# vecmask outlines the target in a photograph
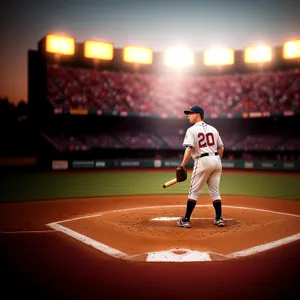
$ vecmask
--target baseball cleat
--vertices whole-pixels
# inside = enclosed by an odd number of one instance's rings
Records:
[[[222,227],[225,226],[225,223],[222,217],[220,217],[217,221],[216,217],[214,220],[214,224],[218,226],[218,227]]]
[[[184,221],[184,219],[182,218],[177,222],[177,226],[179,227],[190,228],[191,226],[189,221]]]

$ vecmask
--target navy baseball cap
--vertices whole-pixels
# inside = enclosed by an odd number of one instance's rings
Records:
[[[201,115],[202,117],[204,116],[204,112],[203,108],[197,105],[193,105],[195,106],[191,106],[190,109],[191,110],[185,110],[184,113],[188,115],[188,114],[193,113],[197,113]]]

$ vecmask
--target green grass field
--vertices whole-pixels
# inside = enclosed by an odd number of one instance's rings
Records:
[[[69,198],[96,197],[109,196],[134,195],[149,195],[188,194],[190,174],[187,181],[172,186],[166,189],[162,188],[163,183],[175,177],[175,172],[166,171],[154,172],[131,172],[117,171],[113,172],[79,172],[33,173],[1,172],[0,189],[0,202],[24,201]],[[291,174],[225,173],[222,176],[220,185],[221,195],[240,195],[300,200],[299,185],[299,176],[292,176]],[[206,186],[201,194],[209,194]]]

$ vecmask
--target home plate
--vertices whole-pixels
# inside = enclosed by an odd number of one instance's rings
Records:
[[[172,249],[172,250],[156,252],[148,252],[147,255],[146,261],[151,262],[187,262],[206,261],[211,261],[210,253],[206,252],[193,251],[188,249]]]
[[[180,219],[180,217],[159,217],[151,219],[151,221],[175,221]],[[201,219],[202,220],[212,220],[212,218],[191,218],[191,220]],[[222,218],[226,221],[230,221],[234,219],[231,218]]]

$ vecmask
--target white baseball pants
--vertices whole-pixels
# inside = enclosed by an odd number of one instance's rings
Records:
[[[200,158],[196,158],[194,162],[193,172],[192,173],[188,198],[197,201],[203,187],[207,183],[210,196],[212,201],[220,199],[221,200],[219,189],[220,181],[222,170],[222,166],[220,157],[218,156],[208,156]]]

